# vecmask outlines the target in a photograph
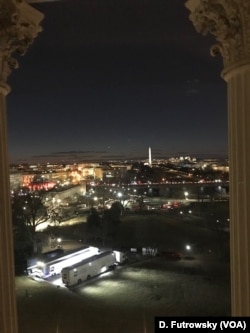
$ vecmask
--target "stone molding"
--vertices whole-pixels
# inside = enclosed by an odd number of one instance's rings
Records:
[[[222,55],[224,68],[233,67],[239,63],[247,63],[250,59],[250,0],[187,0],[185,5],[190,11],[189,19],[191,20],[197,32],[207,35],[209,33],[215,36],[217,43],[211,47],[210,51],[213,56],[218,54]]]
[[[18,68],[18,62],[15,56],[24,55],[28,48],[32,43],[34,39],[42,29],[40,23],[44,16],[42,13],[32,7],[24,0],[0,0],[0,84],[1,88],[6,90],[7,94],[10,89],[7,84],[7,80],[12,70]]]

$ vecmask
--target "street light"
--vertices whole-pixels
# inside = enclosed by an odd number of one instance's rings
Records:
[[[61,248],[61,244],[62,240],[61,238],[57,238],[57,248]]]
[[[117,195],[118,199],[119,197],[120,203],[121,201],[122,196],[123,196],[121,192],[118,192]]]

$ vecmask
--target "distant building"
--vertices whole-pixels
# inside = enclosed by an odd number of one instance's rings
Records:
[[[149,153],[148,151],[149,157],[148,155],[149,159],[148,162],[149,166],[152,166],[152,160],[151,151],[151,147],[149,147]]]
[[[70,186],[55,187],[55,188],[49,191],[46,195],[46,201],[51,202],[56,205],[65,205],[73,203],[75,203],[78,201],[79,197],[84,196],[86,193],[86,183],[84,182],[81,184]]]

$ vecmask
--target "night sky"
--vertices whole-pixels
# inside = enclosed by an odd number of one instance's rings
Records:
[[[197,32],[188,17],[189,13],[184,0],[66,0],[32,5],[46,15],[42,23],[43,30],[22,58],[18,58],[19,68],[12,73],[8,80],[12,90],[7,99],[8,129],[10,162],[25,162],[38,161],[42,162],[63,161],[82,161],[120,159],[126,160],[147,158],[149,145],[152,151],[152,158],[167,158],[172,156],[187,155],[202,157],[227,157],[227,107],[226,84],[220,76],[222,69],[222,58],[210,56],[210,47],[216,42],[212,36],[203,36]]]

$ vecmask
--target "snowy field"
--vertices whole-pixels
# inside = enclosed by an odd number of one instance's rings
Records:
[[[69,290],[58,283],[53,284],[43,281],[32,280],[28,277],[16,277],[16,289],[18,309],[19,333],[132,333],[154,333],[154,316],[223,316],[230,315],[230,291],[229,264],[208,256],[197,256],[192,260],[182,259],[176,262],[172,262],[156,257],[143,260],[117,268],[116,270],[84,283],[73,291]]]

